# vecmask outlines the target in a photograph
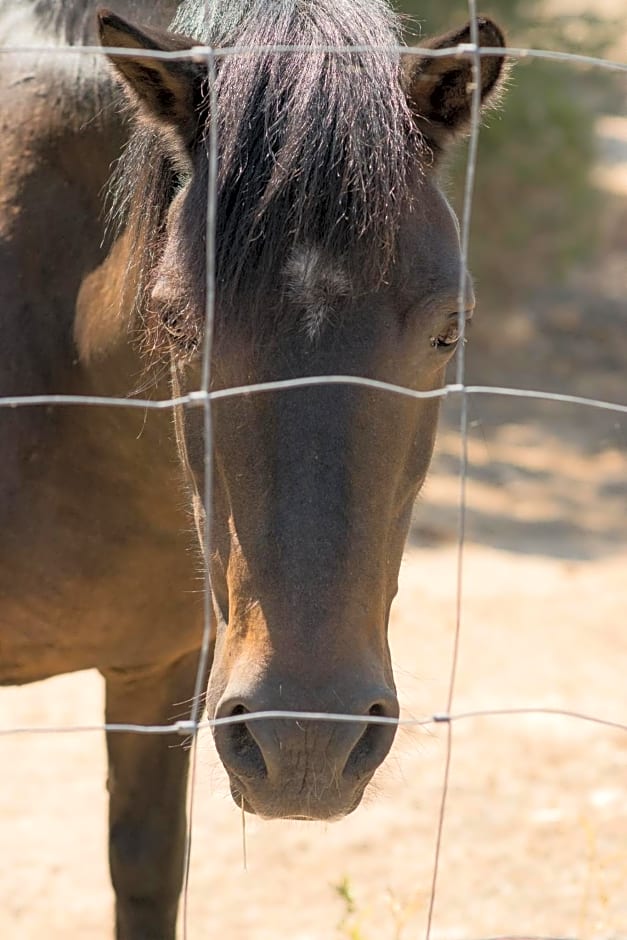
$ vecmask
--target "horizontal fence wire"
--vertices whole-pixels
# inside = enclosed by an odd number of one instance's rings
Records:
[[[539,390],[493,386],[467,385],[453,383],[434,390],[423,391],[363,377],[347,375],[330,375],[297,378],[226,388],[207,392],[195,391],[171,398],[161,399],[123,398],[101,396],[55,395],[15,396],[0,397],[0,407],[15,408],[27,407],[87,405],[97,407],[131,408],[143,410],[171,410],[179,406],[204,407],[207,401],[225,400],[245,395],[266,393],[325,385],[343,385],[360,386],[415,399],[445,398],[458,394],[517,398],[589,407],[621,413],[627,413],[627,404],[574,395]]]
[[[452,725],[482,718],[550,717],[580,721],[627,733],[627,723],[567,709],[537,707],[495,708],[457,712],[453,710],[456,666],[461,627],[466,498],[468,425],[467,402],[471,395],[489,395],[600,409],[625,414],[627,404],[539,390],[464,384],[464,343],[459,348],[456,382],[432,391],[422,391],[358,376],[337,375],[315,376],[211,390],[211,362],[215,293],[215,192],[217,173],[217,142],[215,126],[211,131],[207,232],[207,326],[204,345],[201,389],[162,400],[79,395],[0,396],[0,408],[85,406],[159,410],[175,410],[184,407],[202,407],[205,417],[205,505],[211,505],[211,473],[212,455],[211,402],[218,400],[323,385],[353,385],[416,399],[462,396],[461,434],[460,517],[458,545],[455,636],[446,709],[423,719],[277,710],[201,720],[202,679],[208,665],[211,624],[210,588],[208,566],[205,560],[205,609],[202,653],[190,718],[164,725],[108,724],[49,727],[20,727],[0,728],[0,736],[102,732],[167,735],[191,738],[192,746],[189,825],[187,835],[183,930],[187,938],[188,924],[187,904],[198,733],[223,725],[274,719],[382,724],[410,727],[447,726],[447,748],[425,940],[430,938],[434,916],[440,852],[447,807],[449,772],[453,744]],[[581,67],[627,74],[627,63],[568,52],[520,47],[492,48],[479,45],[475,0],[468,0],[472,42],[442,49],[432,49],[419,46],[321,46],[311,47],[268,45],[216,48],[197,46],[189,50],[172,52],[142,51],[143,57],[166,61],[205,61],[210,77],[210,95],[215,96],[215,65],[220,58],[265,54],[324,53],[342,55],[383,51],[434,59],[455,56],[471,60],[474,75],[473,110],[462,224],[462,260],[467,258],[479,129],[479,66],[481,57],[506,55],[513,60],[545,60]],[[1,47],[0,54],[31,54],[35,56],[103,56],[105,52],[119,57],[134,56],[135,50],[94,46],[20,45]],[[481,940],[576,940],[569,937],[547,937],[510,933]],[[210,554],[211,536],[207,512],[204,531],[205,559]],[[464,309],[465,276],[463,262],[460,268],[460,310]],[[466,319],[460,315],[462,335]]]
[[[340,713],[275,710],[253,712],[215,719],[205,719],[201,721],[180,720],[164,725],[147,725],[127,723],[106,723],[94,725],[34,726],[0,728],[0,737],[22,735],[101,732],[170,735],[188,735],[196,728],[200,731],[223,726],[267,720],[290,719],[296,721],[317,721],[371,725],[391,725],[397,727],[424,727],[490,717],[505,717],[546,716],[571,719],[600,725],[612,729],[627,732],[627,723],[577,711],[557,708],[524,706],[524,707],[478,709],[457,713],[439,713],[423,718],[398,718]]]
[[[627,63],[569,52],[507,46],[502,48],[476,46],[470,42],[440,49],[431,49],[427,47],[394,45],[344,46],[325,45],[309,46],[287,45],[264,45],[240,47],[216,47],[198,46],[182,51],[161,51],[153,50],[142,52],[143,57],[164,61],[206,60],[208,55],[220,58],[237,56],[275,54],[317,54],[321,53],[342,55],[384,52],[399,55],[411,55],[424,58],[471,57],[478,54],[482,57],[506,56],[515,60],[540,59],[617,72],[627,72]],[[56,55],[60,54],[102,56],[105,50],[100,46],[60,46],[43,45],[20,45],[0,47],[0,54],[11,54]],[[134,56],[134,51],[124,47],[107,47],[106,53],[121,58]]]

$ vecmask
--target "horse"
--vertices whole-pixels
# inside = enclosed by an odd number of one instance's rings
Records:
[[[205,344],[210,340],[210,392],[289,379],[339,375],[377,379],[425,392],[439,389],[474,303],[469,282],[467,310],[458,311],[459,225],[437,182],[437,164],[471,119],[472,65],[465,57],[399,55],[400,25],[384,0],[190,0],[177,4],[131,0],[95,15],[90,1],[9,0],[0,16],[0,38],[6,44],[93,43],[96,28],[106,56],[3,55],[0,70],[11,95],[4,106],[0,196],[0,305],[4,335],[0,396],[71,395],[183,397],[202,387]],[[172,411],[70,406],[0,407],[0,683],[24,683],[79,669],[97,668],[106,680],[106,723],[165,724],[195,693],[203,634],[203,602],[198,565],[210,575],[212,626],[206,705],[209,718],[238,718],[213,730],[237,806],[266,818],[335,819],[354,810],[394,739],[395,723],[367,723],[370,717],[396,719],[399,711],[387,640],[388,621],[412,507],[426,476],[436,433],[438,397],[400,398],[366,387],[331,383],[211,398],[211,461],[207,463],[206,408],[178,405]],[[116,897],[116,940],[173,940],[185,860],[187,752],[168,736],[108,732],[109,859]],[[504,56],[496,53],[480,60],[480,101],[489,107],[502,83]],[[248,714],[277,710],[355,715],[359,722],[246,720]],[[215,302],[207,324],[208,185],[213,154],[217,172],[212,196]],[[504,47],[503,33],[493,21],[481,17],[476,26],[481,46]],[[428,43],[440,51],[471,40],[468,24]],[[181,53],[202,44],[232,52],[159,58],[154,53]],[[113,225],[103,219],[102,190],[116,160],[109,196]],[[130,110],[116,102],[115,82],[123,88]],[[211,502],[204,502],[207,468],[211,476]],[[212,541],[198,548],[206,524]],[[295,49],[273,54],[272,44]]]

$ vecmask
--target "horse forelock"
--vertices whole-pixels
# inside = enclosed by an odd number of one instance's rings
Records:
[[[382,279],[395,253],[400,214],[409,198],[412,171],[421,145],[399,81],[399,57],[392,49],[399,44],[399,24],[384,0],[218,0],[208,5],[187,0],[173,26],[214,47],[298,46],[306,50],[279,54],[263,51],[231,54],[218,59],[216,85],[219,168],[216,183],[216,280],[220,297],[245,301],[244,309],[264,303],[285,280],[286,264],[293,287],[294,266],[288,262],[310,248],[333,264],[341,263],[352,278]],[[155,161],[155,132],[140,126],[123,160],[114,187],[114,209],[119,217],[137,226],[139,254],[147,273],[154,261],[176,173],[165,146]],[[337,55],[324,50],[340,46],[374,47],[371,51]],[[202,153],[208,144],[211,127],[209,118],[200,145]]]

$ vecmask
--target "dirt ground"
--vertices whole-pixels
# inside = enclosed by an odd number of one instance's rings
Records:
[[[478,396],[470,401],[468,504],[460,659],[453,713],[518,707],[566,709],[627,725],[627,416],[608,411]],[[572,937],[581,940],[627,940],[627,732],[574,718],[529,714],[458,719],[452,726],[453,754],[433,926],[436,940],[466,940],[479,936]],[[233,805],[208,734],[201,742],[195,799],[194,844],[187,937],[232,940],[410,940],[424,936],[446,750],[446,726],[403,728],[364,805],[347,820],[329,825],[246,822],[247,872],[243,864],[241,813]],[[0,937],[9,940],[106,940],[112,936],[111,895],[106,864],[104,743],[100,733],[0,737]],[[580,271],[568,285],[509,312],[501,338],[479,331],[468,348],[470,380],[560,391],[625,402],[626,343],[627,121],[614,118],[599,127],[610,157],[598,168],[597,183],[612,191],[615,230],[602,269]],[[404,717],[425,717],[445,709],[455,622],[459,447],[457,402],[447,401],[433,469],[417,508],[390,627]],[[85,673],[0,692],[0,728],[100,723],[103,690],[97,674]]]

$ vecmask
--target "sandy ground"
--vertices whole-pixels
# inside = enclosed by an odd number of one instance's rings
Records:
[[[612,412],[487,397],[470,401],[468,508],[460,657],[453,712],[527,707],[571,710],[627,724],[627,419]],[[460,719],[453,724],[453,752],[432,936],[456,940],[499,935],[573,937],[582,940],[627,940],[627,732],[572,718],[531,714]],[[413,940],[424,935],[433,868],[436,827],[442,791],[447,729],[442,725],[402,730],[364,805],[348,819],[331,825],[247,822],[248,871],[244,871],[241,821],[208,735],[201,741],[195,798],[193,863],[189,896],[188,937],[236,940]],[[0,937],[9,940],[107,940],[112,936],[111,897],[106,864],[104,744],[100,733],[0,737]],[[603,271],[578,273],[567,290],[510,312],[501,337],[479,333],[469,348],[469,377],[488,383],[546,388],[624,402],[626,364],[625,203],[616,219],[615,252],[606,254]],[[455,625],[459,446],[457,405],[446,405],[433,471],[417,506],[390,628],[404,717],[425,717],[445,709]],[[102,688],[97,674],[85,673],[0,693],[0,728],[99,723],[102,719]],[[627,160],[613,145],[627,138],[626,123],[614,120],[599,127],[613,157],[600,167],[596,182],[621,199]]]

